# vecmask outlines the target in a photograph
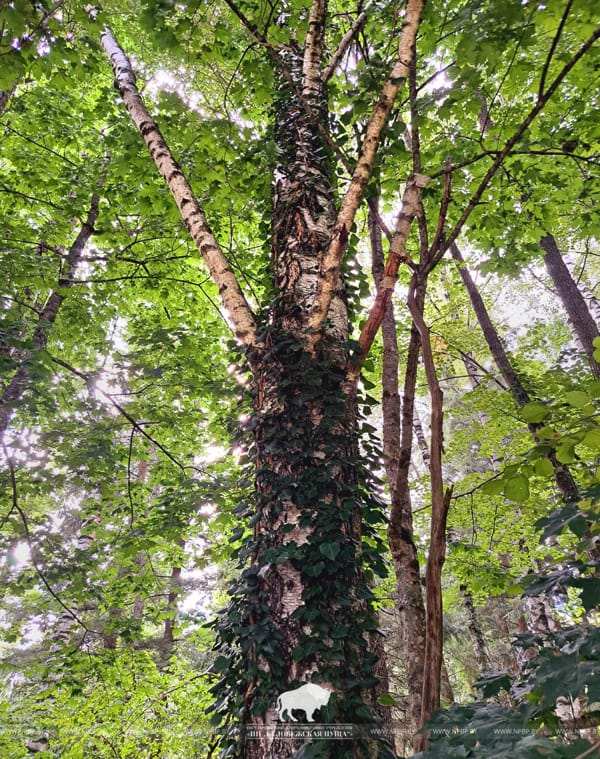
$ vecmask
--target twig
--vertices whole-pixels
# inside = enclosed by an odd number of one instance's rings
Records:
[[[36,557],[37,550],[35,546],[29,529],[28,518],[18,503],[18,494],[15,468],[12,460],[4,442],[2,442],[2,448],[8,465],[11,484],[12,498],[12,507],[11,512],[16,511],[19,515],[24,529],[26,541],[29,547],[31,562],[38,576],[50,594],[59,605],[87,632],[95,632],[86,626],[83,622],[73,610],[63,602],[48,582],[39,566]]]
[[[339,43],[337,48],[332,55],[329,61],[323,70],[321,78],[324,83],[328,82],[335,71],[339,62],[353,40],[363,27],[367,17],[367,12],[373,3],[373,0],[369,0],[360,14],[355,20],[351,27],[342,38]]]
[[[568,0],[568,1],[553,39],[541,74],[538,92],[538,98],[542,97],[544,90],[545,82],[553,56],[562,33],[563,29],[572,6],[573,0]]]
[[[95,391],[103,397],[131,424],[133,428],[139,432],[150,442],[165,454],[165,456],[184,472],[189,468],[196,468],[184,465],[160,443],[147,432],[140,423],[135,420],[120,404],[116,402],[110,394],[96,386]],[[51,360],[58,365],[66,369],[83,380],[87,384],[91,378],[92,374],[79,371],[74,367],[63,360],[53,356],[52,355]]]

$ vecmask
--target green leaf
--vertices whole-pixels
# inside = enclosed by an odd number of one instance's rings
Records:
[[[567,438],[557,445],[556,450],[556,457],[559,462],[564,463],[571,463],[577,459],[577,456],[575,452],[575,446],[577,441]]]
[[[575,408],[582,408],[589,403],[589,397],[587,393],[583,391],[578,391],[576,390],[565,393],[565,397],[569,405]]]
[[[600,398],[600,379],[598,380],[594,380],[588,387],[588,392],[591,398]]]
[[[581,601],[587,613],[596,609],[600,606],[600,579],[596,578],[579,578],[572,581],[573,586],[581,589]]]
[[[378,703],[384,706],[398,706],[398,703],[391,693],[387,692],[381,694],[378,698]]]
[[[596,450],[600,450],[600,428],[597,428],[587,431],[582,441],[582,445]]]
[[[539,459],[534,462],[534,470],[537,475],[543,477],[550,477],[554,475],[554,468],[551,462],[546,458],[542,458],[544,459]]]
[[[503,494],[505,485],[503,478],[497,478],[490,480],[486,481],[481,487],[482,493],[489,495],[499,495]]]
[[[538,423],[544,420],[550,413],[550,409],[545,405],[539,402],[530,402],[523,406],[521,410],[521,417],[527,422],[534,423]]]
[[[507,480],[504,485],[504,494],[507,499],[520,503],[524,502],[528,499],[530,494],[529,487],[529,481],[523,474],[519,474]]]
[[[319,549],[322,554],[332,561],[334,561],[338,554],[340,550],[340,544],[336,542],[331,543],[325,543],[320,545]]]

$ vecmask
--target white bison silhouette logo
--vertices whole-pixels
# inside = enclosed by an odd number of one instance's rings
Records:
[[[314,722],[314,712],[327,704],[331,695],[331,691],[316,684],[312,683],[307,683],[293,690],[282,693],[277,700],[277,708],[279,720],[283,720],[286,713],[293,722],[299,722],[293,715],[292,710],[300,710],[304,711],[308,722]]]

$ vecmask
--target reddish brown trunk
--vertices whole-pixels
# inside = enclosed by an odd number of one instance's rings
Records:
[[[413,532],[412,507],[409,483],[409,474],[412,456],[414,408],[420,341],[418,330],[413,324],[407,356],[402,401],[401,436],[396,482],[392,489],[392,498],[388,531],[388,539],[397,582],[397,604],[408,685],[409,717],[414,734],[420,726],[423,682],[423,660],[426,637],[426,622],[419,562]],[[420,307],[424,305],[425,290],[417,292]]]

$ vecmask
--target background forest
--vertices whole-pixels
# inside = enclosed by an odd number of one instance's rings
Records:
[[[600,183],[600,15],[590,0],[454,0],[404,3],[385,0],[103,0],[101,6],[72,0],[0,0],[0,582],[0,755],[106,759],[419,757],[583,757],[600,755],[600,523]],[[381,724],[388,740],[304,741],[283,748],[240,739],[239,725],[266,725],[278,694],[310,680],[325,683],[338,694],[322,722]],[[276,590],[292,579],[301,584],[292,615],[277,607],[292,602]]]

